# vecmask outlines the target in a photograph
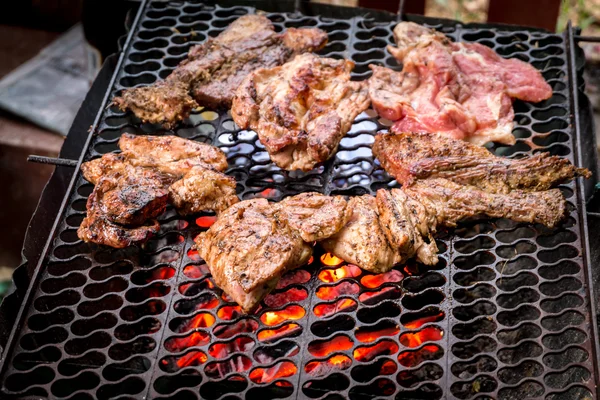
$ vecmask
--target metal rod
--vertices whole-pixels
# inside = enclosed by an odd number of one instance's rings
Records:
[[[574,35],[574,39],[575,41],[584,42],[593,42],[597,43],[600,42],[600,36],[588,36]]]
[[[78,162],[76,160],[57,158],[53,157],[49,157],[34,155],[29,155],[26,161],[44,164],[50,164],[58,166],[76,167]]]

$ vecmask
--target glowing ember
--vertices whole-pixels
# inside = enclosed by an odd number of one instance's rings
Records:
[[[179,352],[190,347],[197,346],[202,346],[208,344],[210,341],[210,336],[208,333],[201,331],[196,331],[184,337],[174,337],[170,338],[165,341],[165,348],[170,352]]]
[[[206,328],[212,326],[215,322],[215,317],[208,313],[201,313],[189,319],[184,319],[172,330],[178,333],[186,332],[194,329],[201,328]]]
[[[432,322],[437,322],[443,320],[445,316],[444,312],[436,309],[432,309],[427,312],[435,312],[434,314],[428,315],[407,321],[404,321],[403,324],[405,327],[412,330],[420,328],[424,324]]]
[[[423,343],[430,341],[437,341],[442,339],[444,334],[443,330],[437,327],[427,327],[418,332],[411,332],[403,333],[400,337],[400,343],[406,347],[413,348],[419,347]]]
[[[358,361],[364,362],[368,362],[379,356],[384,355],[390,355],[394,354],[399,351],[399,346],[395,343],[388,340],[384,340],[371,346],[365,346],[356,348],[353,353],[354,358]]]
[[[321,376],[328,375],[333,372],[338,371],[344,370],[350,367],[352,363],[351,359],[345,355],[335,355],[324,361],[313,361],[308,363],[304,368],[306,372],[314,376]]]
[[[250,350],[255,344],[254,340],[248,337],[239,337],[227,343],[215,343],[210,346],[208,351],[211,356],[215,358],[224,358],[230,355],[235,352],[244,352]]]
[[[316,293],[317,297],[323,300],[333,300],[343,295],[350,295],[358,293],[360,289],[358,284],[351,282],[343,282],[339,284],[334,286],[323,286],[318,289]]]
[[[182,295],[187,296],[194,296],[208,289],[213,289],[215,286],[213,282],[209,279],[204,279],[204,280],[197,282],[186,283],[179,286],[179,291]]]
[[[295,302],[299,302],[305,300],[308,296],[308,292],[304,289],[292,288],[284,292],[270,294],[264,299],[264,303],[271,308],[279,308],[287,304]]]
[[[277,325],[285,321],[292,320],[296,320],[302,318],[305,314],[305,310],[301,306],[295,305],[291,305],[279,311],[268,311],[263,314],[260,318],[262,322],[266,325],[271,326]]]
[[[252,364],[251,360],[247,356],[241,355],[236,355],[228,360],[216,362],[212,362],[207,364],[204,370],[207,376],[211,378],[222,378],[229,374],[233,372],[242,372],[246,371],[251,368]]]
[[[316,316],[321,317],[326,317],[334,314],[340,312],[347,312],[354,311],[357,307],[357,302],[351,299],[341,299],[334,303],[316,305],[313,309],[313,312]]]
[[[384,300],[393,299],[399,299],[402,294],[401,290],[397,287],[386,287],[380,290],[371,292],[365,292],[360,295],[359,299],[363,304],[368,305],[373,305],[378,303]]]
[[[187,265],[183,270],[183,274],[187,277],[193,279],[197,279],[202,278],[210,273],[207,265],[206,264],[202,264],[200,265]]]
[[[329,253],[326,253],[321,256],[321,262],[326,265],[331,266],[337,266],[343,263],[345,261]]]
[[[402,365],[406,367],[414,367],[420,364],[425,361],[435,360],[439,359],[443,356],[444,352],[439,346],[435,345],[426,345],[420,349],[412,351],[406,351],[401,353],[398,357],[398,362]]]
[[[221,324],[216,326],[213,330],[213,334],[218,338],[223,339],[227,339],[240,333],[248,333],[255,332],[258,327],[258,322],[252,319],[242,319],[232,324]]]
[[[397,366],[393,361],[389,360],[383,360],[383,362],[380,367],[379,375],[389,375],[394,374],[397,370]]]
[[[268,198],[278,195],[276,189],[272,188],[267,188],[260,192],[260,193],[259,197]]]
[[[284,337],[296,336],[297,334],[301,333],[302,329],[299,325],[294,323],[290,323],[276,329],[266,329],[259,332],[257,336],[260,341],[267,342],[273,342],[280,339]]]
[[[288,286],[295,284],[302,284],[307,282],[311,279],[311,274],[307,271],[303,269],[297,269],[284,274],[276,286],[276,289],[282,289]]]
[[[385,283],[390,282],[400,282],[403,278],[403,274],[396,270],[392,270],[385,273],[376,275],[368,275],[361,278],[361,282],[365,287],[373,289],[378,287]]]
[[[207,355],[201,351],[192,351],[179,358],[176,365],[180,368],[191,366],[195,366],[203,364],[207,361]]]
[[[217,220],[217,216],[203,216],[196,219],[196,223],[199,227],[204,228],[210,228],[215,221]]]
[[[190,248],[187,252],[187,254],[188,258],[195,262],[199,262],[201,259],[199,255],[197,250],[194,248]]]
[[[378,329],[373,327],[360,328],[355,332],[355,336],[358,341],[365,343],[369,343],[373,342],[381,337],[386,336],[394,336],[399,333],[400,329],[401,328],[397,325],[394,326],[386,327],[382,329]]]
[[[234,305],[236,306],[225,306],[219,309],[217,313],[218,317],[222,320],[232,320],[238,317],[239,316],[243,315],[243,311],[239,305]]]
[[[354,343],[349,337],[342,335],[341,336],[337,336],[329,340],[319,341],[314,341],[309,344],[308,349],[311,354],[316,357],[324,357],[334,352],[343,351],[353,348]]]
[[[292,376],[297,373],[297,367],[291,362],[287,361],[283,361],[269,368],[257,368],[250,372],[249,376],[250,380],[254,382],[259,384],[268,383],[273,381],[279,378],[283,378],[287,377]]]
[[[345,265],[335,269],[324,269],[319,273],[318,278],[322,281],[328,283],[332,283],[347,277],[355,277],[359,276],[362,272],[359,267],[349,264],[350,265]]]
[[[418,275],[419,273],[418,265],[416,264],[407,264],[403,269],[404,275],[409,276]]]

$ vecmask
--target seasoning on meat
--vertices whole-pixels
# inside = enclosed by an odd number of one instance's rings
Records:
[[[214,38],[209,38],[202,44],[192,47],[187,56],[166,79],[148,86],[128,89],[113,101],[123,110],[129,109],[143,121],[162,124],[170,129],[179,121],[189,116],[191,110],[199,106],[204,106],[213,108],[230,107],[235,91],[247,75],[258,68],[270,68],[282,64],[297,54],[319,50],[327,43],[327,35],[324,31],[314,28],[291,28],[280,34],[275,32],[273,24],[264,15],[245,15],[232,22],[224,31]]]
[[[331,157],[336,151],[340,141],[350,128],[355,118],[363,111],[367,109],[370,103],[366,82],[350,82],[350,73],[355,64],[350,61],[319,57],[313,54],[302,54],[280,67],[258,69],[248,76],[239,88],[233,101],[232,116],[237,125],[244,129],[251,129],[257,132],[261,142],[266,148],[273,162],[283,169],[308,171]]]
[[[410,185],[417,180],[431,178],[444,178],[460,184],[472,185],[491,193],[507,193],[512,190],[543,191],[580,176],[588,178],[592,175],[586,168],[577,168],[566,159],[546,153],[538,153],[520,158],[508,158],[495,156],[487,149],[464,141],[429,133],[396,132],[392,127],[392,134],[377,134],[371,150],[385,170],[404,186]]]
[[[394,36],[398,47],[388,46],[388,51],[404,66],[400,73],[387,68],[371,65],[373,73],[369,81],[369,93],[375,110],[385,118],[396,121],[394,127],[397,131],[436,132],[453,138],[466,140],[479,145],[492,141],[513,145],[515,139],[512,133],[514,113],[512,106],[512,98],[536,102],[552,97],[552,90],[539,71],[529,64],[517,59],[504,59],[486,46],[476,43],[454,43],[442,34],[411,22],[401,22],[394,28]]]

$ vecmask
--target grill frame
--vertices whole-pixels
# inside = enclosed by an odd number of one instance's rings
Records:
[[[6,355],[12,355],[13,347],[24,324],[25,312],[31,308],[35,293],[41,281],[39,281],[46,257],[48,255],[67,208],[71,205],[71,197],[79,178],[79,174],[75,174],[64,199],[39,263],[32,278],[32,282],[25,297],[25,304],[21,309],[14,328],[8,341],[9,345],[3,354],[1,374],[4,388],[4,382],[10,358]],[[589,256],[589,235],[587,231],[587,224],[585,208],[585,186],[578,183],[569,185],[574,190],[577,200],[579,223],[582,235],[582,242],[583,262],[585,270],[587,291],[585,300],[589,309],[589,323],[592,333],[591,347],[589,349],[590,356],[594,362],[592,374],[596,379],[598,372],[597,355],[598,339],[595,321],[595,309],[593,292]],[[579,116],[577,75],[575,47],[573,35],[573,29],[569,26],[565,37],[567,65],[569,73],[568,77],[570,84],[565,90],[569,89],[571,102],[570,107],[574,112],[573,116],[575,141],[573,144],[577,151],[573,154],[576,164],[580,165],[578,161],[585,158],[582,152],[582,134],[579,130],[580,125]],[[125,44],[124,50],[119,59],[116,71],[106,93],[103,103],[106,104],[112,95],[113,85],[116,81],[123,66],[124,60],[128,54],[142,15],[147,6],[145,1],[141,6]],[[149,370],[142,374],[137,374],[147,381],[154,382],[160,371],[156,362]],[[442,366],[444,373],[442,380],[438,382],[442,388],[449,388],[451,384],[450,360],[446,367]],[[78,170],[80,165],[87,157],[92,140],[95,136],[89,135],[78,163]],[[300,388],[308,379],[305,373],[301,373],[296,388],[296,397],[303,396]],[[449,315],[452,309],[447,298],[454,292],[450,291],[446,294],[446,298],[440,307]],[[448,269],[452,259],[449,255],[453,246],[442,240],[446,245],[446,264]],[[310,316],[304,323],[305,329],[309,330],[309,325],[317,320],[311,313],[311,308],[306,308]],[[163,347],[164,339],[161,335],[156,361],[166,354]],[[92,132],[96,132],[104,111],[102,107],[95,119]],[[171,295],[168,306],[169,310],[161,320],[164,324],[166,319],[173,311],[172,306],[174,299]],[[183,255],[178,264],[177,274],[181,277],[183,262],[193,261],[188,259]],[[450,318],[446,317],[443,322],[443,328],[450,338]],[[302,356],[293,358],[300,370],[304,365]],[[153,396],[158,395],[152,386],[148,386],[145,393]],[[314,291],[316,285],[313,281],[313,285],[306,286],[309,291]],[[443,347],[449,352],[451,343],[448,338],[448,345]],[[176,288],[181,281],[177,280],[171,287]],[[326,182],[332,182],[334,177],[329,175]],[[358,327],[362,326],[359,320],[355,318]],[[345,194],[353,188],[340,192]],[[423,19],[420,21],[433,21],[430,19]],[[222,116],[218,120],[221,127]],[[594,381],[590,380],[589,387]],[[189,232],[186,236],[192,236]],[[549,395],[548,391],[543,395]],[[489,24],[484,27],[489,28]]]

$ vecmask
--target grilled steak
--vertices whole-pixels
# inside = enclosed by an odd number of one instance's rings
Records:
[[[327,43],[327,33],[316,28],[300,29],[291,28],[282,34],[276,33],[269,19],[260,15],[244,15],[233,22],[215,38],[210,38],[190,50],[187,57],[164,81],[160,81],[149,86],[129,89],[125,91],[113,101],[123,110],[130,109],[138,117],[144,121],[163,124],[167,128],[173,127],[177,122],[189,116],[191,110],[199,106],[216,107],[230,107],[235,91],[245,77],[251,72],[259,68],[268,68],[281,65],[296,54],[320,50]]]
[[[110,153],[82,165],[83,176],[95,186],[87,201],[87,214],[78,231],[78,236],[85,241],[121,248],[144,241],[159,231],[159,225],[155,219],[164,212],[169,199],[182,214],[211,210],[219,212],[237,202],[235,180],[221,173],[228,165],[223,152],[211,146],[171,136],[155,137],[124,134],[118,142],[122,152],[118,154]]]
[[[318,163],[326,161],[334,154],[340,141],[349,129],[356,116],[369,106],[366,82],[350,82],[350,72],[354,65],[351,61],[322,58],[312,54],[302,54],[282,66],[268,69],[259,69],[248,76],[238,90],[234,99],[232,109],[232,118],[243,129],[252,129],[257,132],[261,142],[266,148],[273,162],[280,167],[287,170],[310,170]]]
[[[388,50],[404,66],[401,72],[372,65],[373,74],[369,81],[369,93],[374,107],[381,116],[396,121],[394,126],[397,131],[436,132],[453,138],[466,140],[479,145],[489,141],[511,144],[515,142],[512,132],[514,113],[512,106],[512,98],[536,102],[552,97],[552,90],[535,67],[516,59],[503,59],[488,47],[475,43],[454,43],[440,33],[410,22],[401,22],[394,28],[394,36],[398,47],[388,46]]]
[[[472,185],[491,193],[507,193],[512,190],[541,191],[549,189],[559,184],[573,179],[578,176],[591,177],[590,171],[583,168],[576,168],[566,159],[544,153],[538,153],[531,156],[515,159],[495,156],[485,148],[459,140],[435,134],[425,133],[395,132],[392,128],[393,134],[380,134],[376,135],[372,150],[384,169],[400,183],[405,186],[411,185],[415,180],[430,178],[444,178],[460,184]]]

